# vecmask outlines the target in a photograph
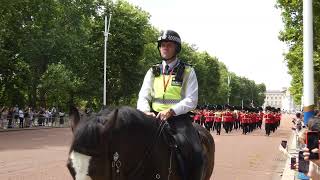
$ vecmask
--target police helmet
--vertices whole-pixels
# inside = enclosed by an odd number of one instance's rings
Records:
[[[172,30],[164,30],[166,31],[161,31],[160,36],[159,36],[157,41],[158,43],[158,49],[160,48],[161,44],[161,42],[169,42],[167,41],[171,42],[174,42],[177,46],[176,50],[176,54],[178,54],[181,50],[181,39],[178,33]]]

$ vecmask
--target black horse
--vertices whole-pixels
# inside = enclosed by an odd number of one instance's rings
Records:
[[[67,166],[73,178],[77,180],[133,180],[154,179],[183,180],[179,171],[179,167],[170,142],[165,132],[166,126],[165,122],[146,115],[140,111],[129,107],[121,107],[112,110],[106,109],[97,114],[93,114],[81,117],[77,109],[71,108],[70,114],[71,126],[74,136],[69,155]],[[205,169],[203,173],[204,180],[209,180],[213,170],[214,164],[214,154],[215,148],[214,141],[210,133],[200,126],[195,123],[195,127],[199,132],[203,146],[203,150],[205,155]]]

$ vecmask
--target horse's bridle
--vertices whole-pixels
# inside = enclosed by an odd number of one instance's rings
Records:
[[[144,165],[145,161],[151,157],[152,151],[153,150],[161,135],[165,127],[169,125],[167,121],[161,121],[160,125],[157,130],[156,134],[152,142],[151,146],[148,146],[144,154],[146,155],[138,162],[138,164],[135,169],[128,174],[128,179],[130,179],[135,175],[142,169],[144,168]],[[111,164],[112,170],[111,174],[112,178],[112,180],[115,180],[120,179],[120,170],[121,164],[120,157],[119,153],[115,151],[111,151],[111,152],[113,155],[113,160]],[[171,149],[170,157],[169,172],[168,176],[168,180],[169,180],[170,176],[172,172],[172,166],[173,152]],[[156,174],[155,177],[156,179],[160,179],[160,174]]]

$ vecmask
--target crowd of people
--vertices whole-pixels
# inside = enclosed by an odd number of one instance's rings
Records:
[[[0,129],[21,128],[28,128],[38,126],[62,126],[64,123],[65,114],[62,110],[58,110],[56,107],[48,108],[42,108],[36,109],[29,107],[22,108],[17,105],[14,107],[0,107]]]
[[[291,147],[296,150],[293,153],[289,154],[288,147],[284,147],[280,146],[280,150],[289,155],[291,159],[291,169],[295,171],[305,175],[298,175],[298,179],[304,179],[309,178],[312,180],[320,180],[320,162],[319,158],[313,159],[309,158],[311,152],[319,154],[319,146],[320,140],[319,142],[320,132],[320,113],[317,111],[315,111],[314,116],[310,118],[307,124],[304,124],[304,118],[302,112],[297,112],[292,120],[293,125],[292,129],[296,137],[295,141],[296,147]],[[317,142],[317,148],[308,149],[307,140],[308,132],[316,132],[317,138],[316,136]]]
[[[247,134],[252,132],[256,129],[262,129],[262,123],[265,122],[265,132],[267,136],[270,136],[271,132],[275,132],[280,125],[281,116],[281,112],[279,108],[278,109],[269,106],[265,108],[265,112],[261,107],[257,108],[249,107],[242,107],[227,105],[205,105],[203,106],[198,106],[196,110],[194,110],[193,114],[193,118],[194,122],[204,126],[208,131],[216,131],[217,136],[221,134],[221,128],[225,129],[225,133],[230,133],[233,129],[237,130],[242,128],[242,134],[246,135]]]

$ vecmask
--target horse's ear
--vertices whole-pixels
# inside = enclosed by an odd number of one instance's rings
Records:
[[[116,109],[115,109],[109,114],[108,114],[106,122],[105,120],[104,128],[104,132],[108,131],[109,128],[113,126],[114,126],[115,123],[118,117],[118,111],[119,111],[117,107]]]
[[[69,117],[70,123],[71,121],[71,127],[73,133],[75,129],[80,121],[80,115],[78,109],[76,107],[72,105],[71,107],[70,105]]]

